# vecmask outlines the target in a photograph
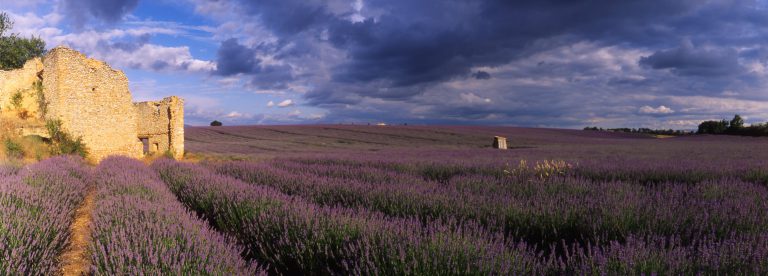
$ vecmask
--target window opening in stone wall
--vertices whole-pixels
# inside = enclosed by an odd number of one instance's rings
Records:
[[[153,143],[153,152],[158,152],[159,150],[159,143]]]
[[[145,154],[149,153],[149,139],[147,138],[140,138],[141,141],[143,145],[143,153]]]

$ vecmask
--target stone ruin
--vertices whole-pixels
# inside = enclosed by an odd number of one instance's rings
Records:
[[[493,148],[506,150],[508,148],[507,145],[507,139],[504,137],[498,136],[494,136]]]
[[[167,97],[160,101],[140,102],[134,103],[128,87],[128,79],[122,71],[113,69],[104,62],[88,58],[80,52],[61,46],[51,50],[42,58],[37,58],[27,61],[23,68],[10,71],[0,71],[0,118],[9,123],[22,135],[37,135],[49,139],[45,124],[46,120],[57,119],[62,121],[62,129],[76,137],[81,137],[89,151],[89,158],[93,161],[97,162],[110,155],[121,155],[136,158],[149,154],[169,152],[175,159],[180,159],[184,153],[183,100],[175,96]]]

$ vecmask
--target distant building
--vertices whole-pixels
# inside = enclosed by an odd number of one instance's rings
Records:
[[[494,137],[493,148],[506,150],[507,148],[508,150],[507,143],[507,139],[504,137],[498,136],[496,136]]]

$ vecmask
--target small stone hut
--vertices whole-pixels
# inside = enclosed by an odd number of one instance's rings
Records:
[[[506,150],[508,148],[507,145],[507,139],[504,137],[499,136],[495,136],[494,139],[493,144],[493,148]]]
[[[51,50],[42,58],[36,58],[29,61],[20,69],[9,71],[0,71],[0,118],[13,122],[22,135],[39,135],[44,137],[48,135],[44,127],[46,120],[57,119],[61,121],[63,129],[74,136],[81,137],[89,150],[89,158],[97,162],[110,155],[120,155],[137,158],[149,154],[169,152],[174,158],[182,158],[184,151],[184,119],[183,100],[175,96],[168,97],[158,102],[146,102],[134,103],[128,87],[128,80],[123,72],[112,68],[104,62],[88,58],[81,53],[69,48],[60,46]]]

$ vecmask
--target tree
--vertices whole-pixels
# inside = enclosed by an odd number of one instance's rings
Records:
[[[210,125],[211,126],[221,126],[223,125],[222,122],[215,120],[211,122]]]
[[[725,120],[720,120],[722,121],[705,121],[701,123],[698,127],[698,129],[697,133],[700,134],[723,134],[729,127],[729,122]]]
[[[737,130],[743,128],[744,124],[744,121],[740,115],[736,114],[732,120],[730,122],[730,129]]]
[[[5,12],[0,12],[0,70],[9,70],[23,67],[24,63],[28,60],[33,58],[42,56],[45,52],[45,42],[38,37],[23,38],[16,34],[11,33],[7,35],[6,34],[13,26],[13,22]]]

